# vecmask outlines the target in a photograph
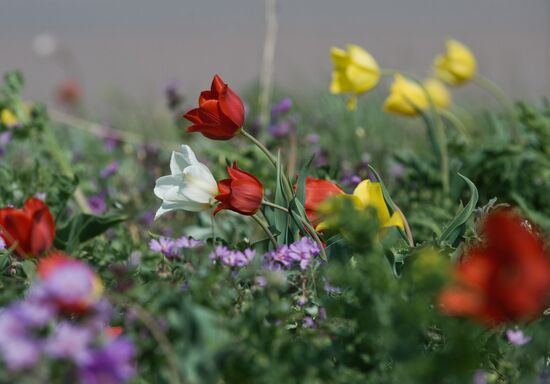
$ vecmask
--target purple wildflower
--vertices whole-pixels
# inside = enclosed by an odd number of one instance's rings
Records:
[[[141,216],[139,220],[142,224],[146,226],[150,226],[154,221],[154,219],[155,213],[152,211],[145,211]]]
[[[1,236],[0,239],[0,250],[4,250],[6,248],[6,244],[4,239]]]
[[[320,250],[317,244],[307,237],[303,237],[303,238],[295,242],[289,246],[289,257],[295,261],[299,262],[300,268],[304,271],[308,266],[312,259],[320,253]]]
[[[287,97],[285,97],[278,102],[272,106],[271,113],[272,119],[277,117],[282,114],[289,112],[292,107],[293,104],[291,99]]]
[[[277,270],[283,268],[290,268],[293,261],[292,257],[290,257],[289,253],[289,249],[287,245],[279,245],[276,250],[268,252],[264,255],[267,265],[266,265],[269,269],[273,269]]]
[[[518,329],[514,330],[515,329],[508,329],[506,332],[506,336],[509,342],[514,345],[519,346],[525,345],[526,344],[530,342],[532,338],[528,336],[526,336],[522,330]]]
[[[97,295],[97,286],[95,274],[87,264],[78,262],[72,262],[57,267],[49,273],[47,277],[43,280],[43,287],[48,297],[55,302],[60,303],[66,306],[77,306],[83,303],[87,303]]]
[[[51,357],[69,359],[73,361],[77,364],[82,364],[88,362],[90,358],[90,344],[93,336],[90,330],[86,328],[73,325],[66,322],[61,322],[57,327],[53,335],[45,342],[45,350]]]
[[[106,130],[105,134],[103,136],[103,143],[104,149],[108,152],[112,152],[120,145],[121,141],[119,135],[109,130]]]
[[[311,316],[308,316],[304,317],[302,326],[305,328],[316,328],[316,326],[315,322]]]
[[[319,144],[320,140],[320,136],[317,134],[312,133],[312,134],[307,135],[305,139],[308,144],[314,145]]]
[[[175,241],[166,237],[161,237],[158,239],[152,239],[149,243],[149,247],[151,251],[158,252],[162,253],[165,256],[169,258],[177,257],[179,254],[179,249]]]
[[[101,349],[91,354],[89,362],[81,368],[79,374],[81,382],[85,384],[104,384],[119,383],[127,381],[132,378],[135,372],[134,366],[132,362],[135,352],[133,344],[128,340],[119,337]]]
[[[251,249],[247,249],[244,251],[231,250],[224,246],[217,246],[214,251],[210,253],[209,258],[214,262],[219,261],[223,264],[230,267],[243,267],[249,264],[255,256],[256,252]]]
[[[39,361],[40,355],[40,349],[38,343],[23,337],[22,338],[14,337],[10,342],[8,346],[0,348],[1,351],[8,370],[14,371],[32,367]]]
[[[175,240],[176,246],[181,249],[191,249],[199,247],[204,245],[203,241],[195,239],[189,236],[183,236]]]
[[[275,138],[282,138],[286,136],[291,132],[292,128],[292,124],[288,121],[278,121],[269,125],[267,129],[268,133]]]
[[[103,169],[100,172],[101,179],[102,178],[106,178],[111,176],[117,173],[119,167],[119,163],[117,161],[113,161]]]
[[[100,215],[104,213],[106,209],[106,205],[105,200],[102,194],[98,195],[95,195],[88,197],[88,203],[93,214],[96,215]]]

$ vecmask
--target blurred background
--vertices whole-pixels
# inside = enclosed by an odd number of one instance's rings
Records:
[[[0,73],[15,68],[22,69],[27,79],[26,98],[50,101],[57,85],[69,76],[77,78],[82,88],[86,107],[89,111],[100,110],[112,92],[121,92],[145,103],[159,98],[168,84],[177,81],[187,95],[209,85],[213,73],[219,72],[227,83],[239,90],[255,83],[260,72],[265,31],[264,2],[259,0],[201,1],[177,0],[0,0]],[[390,0],[380,1],[358,0],[277,0],[279,26],[274,65],[275,86],[292,92],[306,89],[328,92],[331,64],[328,48],[352,42],[361,45],[373,54],[382,67],[409,70],[422,75],[428,74],[434,54],[444,51],[444,39],[450,35],[470,46],[478,58],[480,72],[488,75],[513,97],[533,99],[550,94],[550,0]],[[49,33],[68,54],[62,67],[50,58],[40,58],[32,47],[37,35]]]

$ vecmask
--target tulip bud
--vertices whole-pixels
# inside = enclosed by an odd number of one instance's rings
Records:
[[[221,203],[214,210],[214,215],[222,209],[228,209],[244,215],[253,215],[257,212],[261,205],[263,197],[263,186],[259,180],[253,175],[238,168],[235,161],[232,167],[227,167],[227,171],[230,177],[229,179],[225,179],[218,182],[218,188],[220,192],[215,198]]]
[[[243,102],[237,94],[217,75],[215,75],[211,85],[211,89],[201,92],[199,99],[199,107],[188,111],[183,117],[193,123],[187,130],[189,132],[200,132],[206,137],[215,140],[229,140],[238,133],[244,122],[245,114]]]
[[[37,257],[41,255],[52,246],[55,236],[55,226],[53,218],[47,205],[42,201],[34,197],[27,199],[22,209],[8,207],[0,209],[0,235],[3,239],[7,247],[11,247],[16,243],[15,253],[22,257]]]
[[[476,74],[476,58],[468,47],[456,40],[451,39],[446,42],[446,48],[447,50],[445,54],[436,56],[434,63],[434,69],[438,78],[452,85],[459,85],[471,79]]]

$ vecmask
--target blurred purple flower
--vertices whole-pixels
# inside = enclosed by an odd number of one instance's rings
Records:
[[[55,308],[46,302],[38,301],[32,300],[27,300],[16,303],[12,306],[12,309],[17,316],[18,320],[31,327],[38,327],[46,325],[56,314]]]
[[[69,359],[80,365],[88,362],[91,354],[90,345],[93,336],[89,329],[73,325],[66,322],[62,322],[58,324],[54,333],[45,343],[45,349],[46,353],[53,357]]]
[[[8,132],[4,132],[0,133],[0,159],[4,157],[6,148],[9,143],[11,140],[12,136],[11,132],[7,131]]]
[[[394,178],[398,178],[402,176],[404,173],[405,169],[403,165],[399,163],[395,163],[391,165],[389,171],[390,176]]]
[[[230,267],[243,267],[249,264],[255,256],[255,251],[251,249],[247,249],[244,251],[231,250],[224,246],[217,246],[214,251],[210,253],[209,258],[214,262],[219,261],[223,264]]]
[[[308,134],[306,137],[306,142],[309,144],[314,145],[319,144],[320,140],[320,135],[312,133],[313,134]]]
[[[477,370],[474,374],[473,377],[473,381],[472,379],[473,384],[487,384],[487,374],[485,371],[481,370]]]
[[[267,130],[270,135],[275,138],[282,138],[286,136],[290,133],[292,129],[292,125],[290,122],[286,121],[278,121],[273,123],[272,123],[268,126]]]
[[[309,265],[311,261],[314,257],[319,255],[320,251],[319,246],[313,241],[310,238],[304,237],[303,238],[295,242],[289,246],[289,257],[298,262],[302,270],[305,270]]]
[[[140,219],[139,219],[142,224],[146,226],[150,226],[154,221],[154,219],[155,213],[152,211],[146,211],[141,215]]]
[[[57,267],[49,273],[47,277],[42,280],[42,285],[48,298],[57,303],[61,303],[66,306],[78,306],[82,303],[88,303],[96,294],[96,277],[93,271],[87,264],[78,262],[72,262]]]
[[[6,244],[3,238],[1,236],[0,239],[0,250],[4,250],[6,248]]]
[[[175,240],[176,246],[180,249],[191,249],[203,246],[204,245],[203,241],[195,239],[189,236],[183,236]]]
[[[32,367],[39,361],[41,353],[39,345],[37,342],[24,338],[13,337],[10,341],[9,345],[0,348],[1,351],[8,370],[14,371]]]
[[[279,115],[289,112],[292,107],[293,104],[291,99],[287,97],[285,97],[278,102],[272,106],[271,113],[271,115],[272,119],[276,119]]]
[[[101,179],[102,178],[106,178],[111,176],[117,173],[119,167],[119,163],[117,161],[113,161],[103,169],[100,172]]]
[[[157,239],[152,239],[149,243],[149,249],[152,251],[161,253],[165,256],[169,258],[177,257],[179,254],[179,250],[180,250],[177,246],[176,242],[172,239],[165,237],[160,237]]]
[[[532,338],[528,336],[526,336],[522,330],[518,329],[514,330],[515,329],[510,329],[506,330],[506,336],[509,342],[514,345],[519,346],[525,345],[526,344],[530,342]]]
[[[133,344],[128,340],[119,337],[115,339],[110,343],[101,349],[92,353],[88,362],[81,368],[79,373],[80,381],[84,384],[111,384],[125,382],[132,378],[135,372],[135,368],[132,362],[135,352]]]
[[[100,195],[93,195],[88,197],[88,203],[90,207],[91,211],[94,215],[100,215],[104,213],[106,209],[106,203],[103,194],[98,194]]]
[[[308,316],[304,317],[302,326],[305,328],[316,328],[316,326],[315,322],[311,316]]]

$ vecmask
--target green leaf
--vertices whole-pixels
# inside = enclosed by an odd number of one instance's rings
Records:
[[[458,174],[467,184],[471,194],[469,202],[461,209],[449,223],[441,234],[438,239],[439,243],[443,245],[448,244],[454,246],[458,239],[461,237],[465,230],[467,222],[476,207],[479,195],[476,187],[474,183],[466,177],[460,174]]]
[[[56,230],[55,246],[59,249],[69,251],[78,245],[87,241],[103,233],[120,222],[126,221],[127,217],[123,215],[119,215],[95,216],[87,214],[78,214],[70,219],[65,225]]]

